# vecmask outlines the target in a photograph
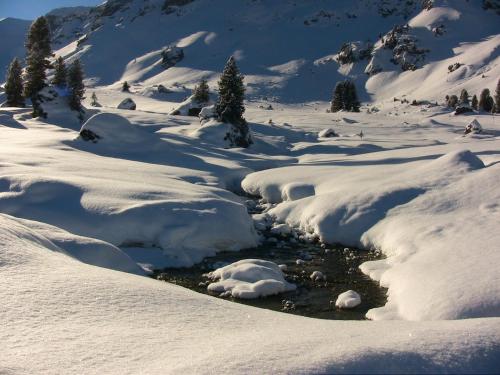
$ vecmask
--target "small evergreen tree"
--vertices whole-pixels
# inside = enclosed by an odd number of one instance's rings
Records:
[[[13,107],[24,107],[25,103],[23,95],[22,66],[18,58],[14,58],[10,65],[8,69],[6,78],[5,91],[7,99],[7,105]]]
[[[345,109],[352,112],[359,112],[360,103],[357,96],[356,88],[353,82],[351,81],[346,81],[345,86]]]
[[[226,135],[225,139],[229,140],[231,146],[244,147],[248,147],[252,142],[247,121],[242,117],[245,110],[243,102],[245,89],[243,83],[244,78],[237,67],[235,59],[231,56],[225,66],[222,74],[218,83],[219,96],[215,107],[215,111],[220,121],[231,124],[231,131]]]
[[[193,98],[196,102],[201,103],[205,103],[209,102],[209,87],[207,81],[204,79],[202,79],[199,84],[199,85],[195,86],[194,90],[193,91]]]
[[[69,98],[68,98],[70,109],[82,112],[82,107],[81,103],[85,90],[83,79],[83,70],[81,66],[80,62],[77,58],[70,66],[68,70],[68,75],[67,79],[69,94]]]
[[[127,81],[124,81],[122,87],[122,92],[129,92],[130,90],[130,86]]]
[[[360,104],[357,95],[355,86],[352,81],[345,81],[337,83],[335,88],[331,105],[331,112],[337,112],[343,110],[355,112],[359,112]]]
[[[337,83],[334,90],[333,97],[331,104],[331,112],[337,112],[343,109],[344,107],[344,83],[342,82],[337,82]]]
[[[52,81],[52,84],[59,87],[65,87],[67,84],[67,71],[65,63],[62,57],[59,57],[56,61],[55,66],[54,77]]]
[[[95,92],[93,92],[91,98],[91,106],[92,106],[96,107],[99,106],[98,100],[97,96]]]
[[[451,95],[448,100],[447,104],[449,108],[455,109],[457,106],[459,101],[457,96],[455,95]]]
[[[477,95],[474,95],[472,99],[472,107],[474,110],[478,110],[478,100]]]
[[[36,101],[36,96],[40,90],[45,87],[46,73],[46,69],[51,66],[48,59],[52,54],[50,42],[50,35],[48,22],[45,17],[38,17],[32,24],[28,33],[26,44],[26,74],[25,95],[31,99]],[[35,108],[36,104],[37,103],[33,103]]]
[[[479,100],[479,110],[483,110],[484,111],[489,112],[493,111],[494,101],[490,94],[490,90],[486,88],[481,92]]]
[[[468,106],[470,104],[469,101],[469,97],[468,92],[464,89],[461,91],[459,104],[464,106]]]
[[[500,80],[499,78],[495,91],[495,95],[494,99],[495,105],[495,111],[496,113],[500,113]]]

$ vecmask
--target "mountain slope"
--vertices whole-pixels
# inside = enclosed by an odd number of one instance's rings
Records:
[[[0,44],[0,83],[4,79],[6,71],[12,59],[16,57],[23,59],[25,55],[24,44],[25,37],[31,21],[12,18],[0,19],[0,33],[2,40]]]
[[[418,93],[417,99],[439,100],[447,92],[467,88],[493,87],[498,73],[498,15],[493,11],[483,9],[481,2],[436,0],[430,9],[423,8],[420,1],[376,0],[329,0],[300,2],[285,0],[269,2],[238,0],[194,0],[182,6],[168,5],[180,3],[172,0],[114,0],[95,8],[78,8],[72,16],[66,10],[63,16],[52,15],[56,39],[55,48],[64,46],[56,52],[68,58],[80,57],[84,63],[87,75],[96,84],[118,88],[121,80],[137,83],[138,89],[160,84],[185,95],[204,76],[213,86],[225,62],[230,55],[235,55],[246,78],[248,98],[274,97],[283,102],[302,102],[329,99],[335,82],[347,77],[355,80],[363,100],[391,98],[395,96]],[[393,51],[380,47],[380,39],[395,26],[409,23],[407,34],[425,54],[416,71],[402,72],[401,65],[390,62]],[[336,60],[336,55],[344,43],[353,41],[375,45],[373,58],[383,55],[381,72],[371,76],[365,73],[369,59],[341,66]],[[183,49],[184,59],[166,70],[162,65],[162,52],[168,45]],[[465,65],[452,74],[448,74],[447,66],[455,61]],[[417,90],[423,80],[430,80],[429,90]],[[486,72],[486,78],[476,79]],[[479,18],[482,26],[476,26]]]

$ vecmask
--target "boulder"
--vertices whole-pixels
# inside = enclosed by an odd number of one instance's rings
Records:
[[[161,54],[162,58],[162,66],[166,69],[167,69],[174,66],[184,58],[184,53],[182,49],[176,46],[170,46],[163,50]]]
[[[478,119],[475,119],[471,122],[465,127],[464,134],[468,134],[470,133],[474,134],[478,134],[482,132],[482,127],[478,121],[476,120]]]
[[[136,103],[130,98],[126,98],[116,107],[119,109],[132,110],[136,110]]]

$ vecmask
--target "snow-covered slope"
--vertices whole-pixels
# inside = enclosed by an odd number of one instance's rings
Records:
[[[399,321],[379,322],[355,322],[315,320],[250,307],[195,293],[177,286],[142,277],[83,264],[64,254],[47,236],[36,229],[38,224],[15,219],[0,214],[0,289],[2,304],[0,308],[1,372],[11,374],[35,373],[40,374],[68,373],[105,374],[169,373],[178,374],[223,373],[362,373],[441,372],[464,373],[476,372],[493,373],[499,367],[498,345],[500,341],[499,318],[415,323]],[[78,245],[79,241],[68,234],[61,247]]]
[[[484,87],[493,87],[498,73],[498,16],[494,11],[483,9],[481,1],[458,1],[436,0],[431,10],[423,8],[420,1],[376,0],[329,0],[300,2],[287,0],[269,2],[240,0],[196,0],[181,6],[166,6],[170,1],[158,0],[116,0],[91,10],[79,9],[71,16],[57,18],[55,32],[57,53],[70,59],[77,56],[83,59],[87,75],[97,84],[118,88],[122,80],[134,83],[137,90],[146,90],[151,86],[160,84],[184,96],[203,77],[213,86],[228,56],[235,55],[245,76],[249,98],[278,98],[282,102],[300,102],[329,99],[335,83],[347,77],[355,80],[362,98],[381,100],[403,95],[419,100],[440,100],[449,92],[457,93],[462,88],[476,91]],[[412,62],[411,51],[402,55],[401,62],[391,62],[393,51],[384,47],[380,39],[395,26],[410,24],[405,33],[423,53],[416,71],[402,71],[402,61]],[[373,58],[340,65],[335,58],[343,43],[355,41],[374,45]],[[162,51],[170,45],[183,49],[184,59],[166,70],[162,62]],[[380,73],[370,76],[364,72],[368,64],[375,64]],[[464,65],[449,75],[447,67],[456,62]],[[111,44],[123,47],[110,49]]]

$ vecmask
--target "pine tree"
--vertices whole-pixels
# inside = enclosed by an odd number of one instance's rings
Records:
[[[337,83],[335,88],[331,105],[331,112],[337,112],[343,110],[355,112],[359,112],[360,103],[358,99],[356,89],[354,83],[351,81],[343,81]]]
[[[50,42],[50,37],[49,26],[46,17],[38,17],[32,24],[28,33],[26,44],[26,75],[25,96],[30,98],[36,102],[36,96],[40,90],[45,87],[46,73],[46,69],[50,67],[50,63],[48,59],[52,54]],[[33,103],[35,108],[36,104],[37,103]]]
[[[59,57],[56,61],[55,66],[54,77],[52,81],[52,84],[59,87],[65,87],[67,84],[67,70],[65,64],[65,63],[62,57]]]
[[[479,110],[482,110],[487,112],[491,112],[493,109],[494,103],[493,99],[490,95],[490,90],[486,88],[483,90],[480,95],[479,102]]]
[[[72,110],[82,111],[82,107],[81,102],[84,97],[85,88],[83,82],[83,70],[81,66],[80,62],[77,58],[70,66],[68,70],[68,75],[67,79],[69,94],[69,105]]]
[[[359,112],[360,103],[357,96],[356,88],[353,82],[351,81],[346,81],[345,86],[345,109],[352,112]]]
[[[199,84],[199,85],[195,86],[194,90],[193,91],[193,99],[198,103],[207,103],[209,100],[209,87],[207,81],[204,79],[202,79]]]
[[[7,105],[13,107],[24,107],[25,103],[23,95],[22,66],[18,58],[14,58],[10,65],[8,69],[6,78],[5,91],[7,99]]]
[[[472,107],[474,110],[478,110],[478,100],[477,95],[474,95],[472,99]]]
[[[248,147],[252,142],[247,121],[242,117],[245,110],[243,102],[245,89],[243,83],[243,78],[236,64],[234,57],[231,57],[226,64],[218,84],[219,97],[215,107],[215,111],[220,121],[231,124],[231,131],[227,134],[225,139],[230,141],[231,146],[244,147]]]
[[[97,96],[95,92],[93,92],[91,98],[92,102],[91,100],[91,106],[98,107],[96,106],[100,106],[98,102],[98,100]]]
[[[122,87],[122,92],[129,92],[130,90],[130,86],[127,81],[124,81]]]
[[[500,113],[500,80],[499,78],[495,91],[495,95],[494,99],[495,103],[495,111],[496,113]]]
[[[451,108],[454,109],[457,107],[458,103],[458,97],[455,95],[451,95],[449,98],[447,105]]]
[[[469,101],[469,97],[468,93],[464,88],[461,92],[460,96],[460,100],[459,104],[464,106],[468,106],[470,104]]]
[[[344,109],[344,91],[345,93],[344,86],[344,82],[337,82],[337,83],[334,90],[333,97],[331,104],[331,112],[337,112],[343,109]]]

